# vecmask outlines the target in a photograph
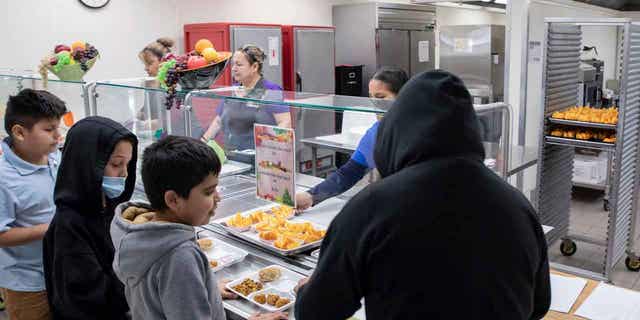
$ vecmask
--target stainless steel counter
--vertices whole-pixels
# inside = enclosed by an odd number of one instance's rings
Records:
[[[332,135],[334,136],[307,138],[300,141],[312,148],[312,159],[317,160],[317,149],[327,149],[340,152],[349,153],[353,153],[357,147],[357,141],[347,139],[338,135]],[[537,162],[538,153],[536,148],[512,145],[510,149],[510,153],[509,160],[510,164],[507,171],[508,176],[514,175],[536,164]],[[496,159],[496,165],[491,169],[496,172],[500,173],[503,165],[499,155],[502,153],[501,147],[496,143],[484,143],[487,158]],[[312,172],[315,173],[315,166]],[[312,162],[316,163],[317,161]]]
[[[311,251],[289,257],[279,256],[255,244],[244,241],[228,233],[217,225],[209,224],[198,228],[200,237],[212,237],[220,240],[249,252],[248,257],[242,262],[221,270],[216,273],[219,280],[226,279],[237,279],[268,265],[277,264],[305,276],[310,276],[317,263],[317,259],[310,255]],[[252,176],[238,176],[220,178],[220,192],[224,194],[223,199],[219,204],[215,215],[211,220],[227,217],[239,212],[250,210],[270,204],[270,202],[257,198],[255,194],[255,180]],[[301,214],[301,218],[327,227],[346,203],[346,199],[339,197],[326,200]],[[260,310],[255,305],[243,300],[225,300],[224,305],[230,316],[244,319]],[[304,190],[322,181],[322,179],[305,175],[297,175],[296,178],[299,190]],[[293,319],[293,312],[290,312],[290,319]]]
[[[214,241],[222,241],[245,250],[250,253],[243,261],[223,269],[215,273],[216,277],[218,281],[227,280],[235,280],[241,278],[257,271],[267,266],[276,264],[282,266],[303,276],[310,276],[315,264],[304,265],[291,260],[282,259],[268,254],[230,238],[204,228],[197,228],[198,238],[207,237],[214,238]],[[232,318],[245,319],[258,312],[266,312],[253,304],[241,298],[234,300],[223,300],[223,305]],[[293,308],[289,309],[290,319],[294,319]]]

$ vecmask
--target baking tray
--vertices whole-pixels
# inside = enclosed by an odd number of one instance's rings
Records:
[[[254,244],[260,247],[282,256],[292,256],[313,249],[317,248],[322,244],[322,239],[311,243],[301,245],[301,246],[294,249],[288,250],[279,249],[268,242],[259,238],[258,233],[253,231],[252,228],[236,229],[238,228],[229,227],[226,223],[232,216],[218,219],[212,221],[211,224],[218,226],[228,233],[236,237]],[[293,223],[303,223],[307,222],[311,223],[313,227],[317,229],[326,230],[327,226],[323,225],[295,216],[288,220]],[[275,204],[271,204],[266,206],[261,207],[248,211],[242,212],[242,215],[246,216],[256,211],[260,210],[265,211],[277,205]]]
[[[615,148],[615,144],[613,143],[596,142],[587,140],[580,140],[568,138],[563,138],[550,136],[546,136],[546,142],[552,144],[570,146],[592,149],[601,150],[605,150],[610,151]]]
[[[281,273],[281,277],[276,281],[263,283],[264,288],[248,295],[244,295],[233,288],[235,286],[241,283],[248,278],[259,283],[259,270],[249,274],[240,277],[226,284],[226,288],[255,305],[270,312],[284,311],[294,305],[295,301],[294,289],[300,280],[305,277],[278,265],[272,265],[262,269],[271,268],[275,268],[279,269]],[[284,296],[290,300],[288,304],[280,308],[276,308],[267,304],[260,304],[254,301],[253,298],[256,294],[269,293],[277,293],[280,297]]]
[[[571,120],[557,119],[549,117],[548,119],[550,123],[562,125],[572,126],[579,127],[584,127],[602,129],[606,129],[615,130],[617,129],[617,125],[613,124],[609,124],[589,122]]]

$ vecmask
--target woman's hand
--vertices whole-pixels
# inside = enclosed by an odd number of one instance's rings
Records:
[[[301,212],[309,208],[313,205],[313,199],[311,195],[307,192],[303,192],[299,193],[296,193],[295,197],[296,199],[296,210],[297,212]]]
[[[222,297],[223,300],[236,299],[239,297],[234,293],[230,291],[226,288],[226,284],[232,281],[228,280],[223,280],[218,283],[218,288]]]

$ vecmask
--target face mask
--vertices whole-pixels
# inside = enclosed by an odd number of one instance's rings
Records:
[[[118,198],[124,191],[125,188],[126,178],[122,177],[110,177],[104,176],[103,178],[102,189],[105,194],[107,198],[112,199]]]

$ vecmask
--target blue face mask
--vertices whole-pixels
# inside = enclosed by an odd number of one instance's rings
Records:
[[[125,188],[126,178],[122,177],[110,177],[104,176],[103,178],[102,189],[105,194],[107,198],[112,199],[118,198],[124,191]]]

